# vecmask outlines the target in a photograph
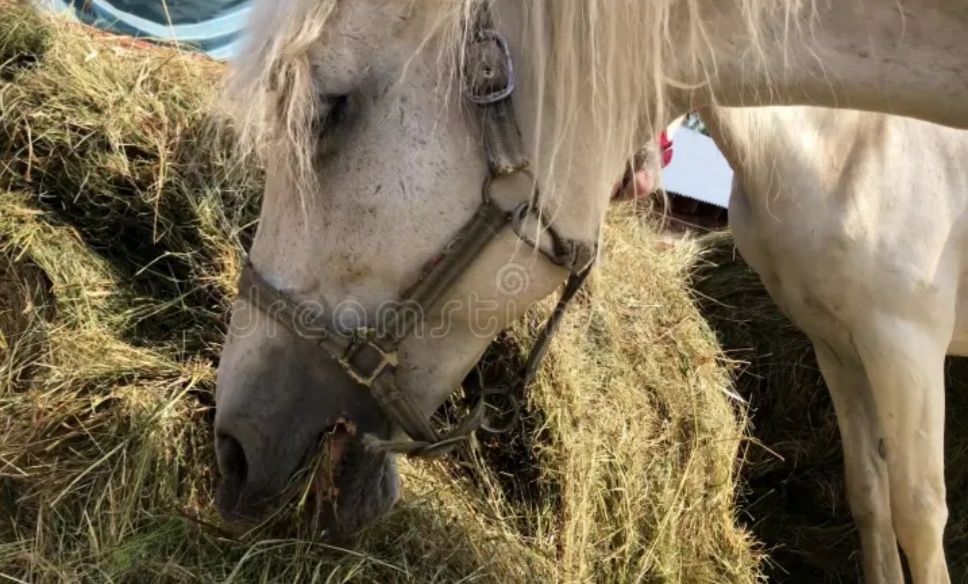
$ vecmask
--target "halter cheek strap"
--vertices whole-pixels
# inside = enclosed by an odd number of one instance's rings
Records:
[[[544,219],[514,112],[511,98],[515,88],[514,69],[506,39],[492,28],[490,14],[484,8],[467,44],[462,72],[465,99],[475,106],[482,127],[489,168],[482,190],[482,204],[400,304],[406,308],[393,312],[381,330],[363,329],[347,334],[336,329],[331,314],[305,311],[299,303],[267,282],[249,262],[240,279],[240,296],[306,341],[318,345],[354,382],[367,389],[389,419],[410,438],[402,441],[385,441],[371,435],[364,436],[365,444],[373,450],[419,456],[442,456],[468,440],[476,430],[499,431],[487,422],[485,398],[497,393],[512,397],[515,389],[526,389],[532,382],[566,309],[592,270],[597,250],[595,245],[563,237]],[[486,389],[469,408],[469,412],[448,433],[438,433],[418,407],[412,395],[397,382],[398,346],[415,331],[425,315],[431,311],[501,231],[511,227],[522,239],[539,250],[553,263],[567,269],[570,273],[556,307],[538,335],[515,388]],[[490,194],[497,183],[519,174],[527,175],[528,191],[520,191],[509,209],[499,207]],[[552,242],[549,250],[528,238],[522,225],[530,217],[538,218]]]

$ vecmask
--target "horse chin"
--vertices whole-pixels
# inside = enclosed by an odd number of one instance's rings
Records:
[[[361,443],[356,442],[342,460],[340,473],[337,481],[338,491],[334,501],[325,508],[323,519],[327,535],[332,538],[344,538],[359,531],[390,511],[399,497],[399,475],[395,459],[391,454],[369,452]]]
[[[216,487],[215,498],[216,507],[222,519],[223,526],[234,534],[242,534],[256,527],[271,514],[276,504],[269,498],[264,498],[258,503],[249,502],[242,498],[234,485],[226,481],[220,481]]]

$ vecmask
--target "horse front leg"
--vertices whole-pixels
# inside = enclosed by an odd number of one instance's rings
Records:
[[[890,487],[887,462],[879,452],[879,440],[882,435],[874,404],[874,396],[862,363],[852,347],[837,347],[818,339],[812,339],[820,367],[835,407],[844,455],[848,502],[861,539],[865,581],[869,584],[903,584],[904,580],[891,513]]]
[[[908,560],[914,584],[950,584],[943,546],[943,534],[948,515],[944,474],[944,359],[950,336],[931,325],[881,313],[871,327],[857,332],[857,347],[873,391],[876,413],[883,433],[878,451],[887,462],[890,486],[891,513],[895,532]]]

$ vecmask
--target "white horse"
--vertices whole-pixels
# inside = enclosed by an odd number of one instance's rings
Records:
[[[903,548],[916,583],[949,582],[941,540],[946,520],[943,444],[945,400],[943,367],[946,354],[968,355],[968,133],[911,119],[853,111],[812,108],[777,107],[771,108],[708,108],[701,115],[736,174],[728,215],[739,251],[759,275],[773,299],[811,339],[836,410],[845,456],[848,498],[862,541],[867,582],[903,583],[897,543]]]
[[[227,92],[241,138],[265,157],[267,185],[246,288],[269,293],[273,307],[247,293],[236,305],[218,374],[216,436],[221,474],[220,508],[229,515],[254,516],[268,508],[322,434],[334,428],[344,438],[332,528],[354,530],[386,510],[396,498],[396,471],[385,442],[400,425],[411,435],[432,435],[426,421],[471,369],[500,328],[556,288],[567,275],[583,276],[587,251],[596,247],[614,182],[633,152],[667,121],[715,98],[724,104],[817,103],[887,111],[968,127],[968,56],[961,45],[968,34],[968,6],[964,1],[922,0],[908,8],[893,0],[798,1],[646,0],[631,3],[608,0],[289,0],[256,0],[249,47],[235,67]],[[433,261],[482,209],[481,185],[489,175],[520,168],[510,124],[517,121],[534,176],[501,195],[526,202],[535,183],[540,193],[540,223],[529,213],[517,230],[501,229],[440,289],[428,295],[438,302],[421,304],[420,325],[435,334],[407,334],[391,343],[354,336],[353,351],[332,333],[375,329],[383,307],[404,297],[428,270],[439,270]],[[491,28],[507,38],[518,80],[511,117],[464,103],[462,89],[497,101],[505,87],[501,45]],[[302,305],[313,305],[333,320],[321,333],[305,330],[319,321],[275,325],[299,314]],[[489,164],[484,152],[515,164]],[[370,434],[371,449],[353,437]],[[487,6],[493,25],[478,12]],[[535,240],[541,255],[521,239]],[[492,138],[482,146],[482,130]]]

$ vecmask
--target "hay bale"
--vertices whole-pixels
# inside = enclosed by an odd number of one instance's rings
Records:
[[[809,341],[773,303],[758,277],[738,255],[729,235],[713,235],[703,243],[710,248],[696,272],[695,286],[701,310],[717,333],[727,355],[737,363],[736,390],[750,402],[751,438],[742,472],[745,489],[742,508],[753,531],[772,553],[768,573],[772,581],[852,582],[861,580],[860,544],[845,499],[842,449],[833,407]],[[948,359],[946,450],[948,498],[951,514],[946,535],[947,554],[953,582],[968,582],[968,450],[968,439],[968,359]]]
[[[698,313],[687,290],[691,269],[702,248],[688,241],[672,246],[659,242],[652,225],[624,205],[612,210],[605,232],[605,260],[591,286],[587,301],[563,326],[548,365],[531,398],[546,420],[540,458],[545,477],[560,489],[559,557],[567,581],[628,581],[757,582],[760,557],[753,539],[737,526],[735,507],[737,456],[744,429],[741,408],[728,397],[729,376],[710,328]]]
[[[232,158],[230,148],[220,146],[209,133],[210,106],[220,65],[168,49],[145,50],[145,44],[121,37],[81,33],[81,26],[61,22],[53,28],[21,1],[6,4],[2,45],[9,61],[22,64],[4,81],[0,95],[0,149],[6,161],[0,171],[0,189],[32,194],[34,206],[49,213],[50,219],[72,226],[91,249],[105,257],[134,293],[158,300],[155,312],[141,316],[141,333],[194,326],[194,334],[186,340],[192,350],[217,341],[223,302],[234,286],[246,218],[252,218],[258,195],[258,176]]]
[[[44,18],[40,15],[31,11],[24,5],[16,3],[12,0],[1,0],[0,9],[13,16],[0,29],[0,80],[9,81],[21,69],[27,67],[36,62],[45,51],[49,40],[48,34],[49,28],[45,26]]]
[[[403,465],[405,499],[384,522],[360,535],[347,550],[323,544],[305,524],[298,506],[257,532],[235,539],[222,532],[211,504],[214,479],[211,428],[215,365],[237,272],[261,191],[259,172],[238,166],[217,136],[207,132],[218,66],[205,60],[108,36],[33,14],[24,2],[0,2],[0,54],[5,55],[0,84],[0,149],[7,161],[0,170],[0,252],[17,292],[42,290],[36,301],[5,300],[0,313],[24,315],[0,320],[5,338],[41,338],[28,356],[0,358],[0,508],[0,573],[28,581],[119,580],[442,582],[465,580],[496,582],[755,582],[762,562],[756,544],[735,518],[736,455],[745,421],[727,397],[728,378],[712,334],[692,305],[686,284],[698,247],[687,245],[668,250],[652,238],[648,225],[627,208],[616,210],[605,237],[610,258],[564,324],[528,405],[526,420],[509,437],[490,439],[465,459]],[[488,359],[495,376],[510,374],[548,304],[503,336]]]
[[[37,326],[37,320],[45,320],[51,316],[52,307],[49,303],[49,283],[44,276],[43,271],[26,261],[0,253],[0,362],[7,363],[7,373],[19,382],[24,376],[29,376],[38,356],[42,354],[45,338],[42,327]]]

